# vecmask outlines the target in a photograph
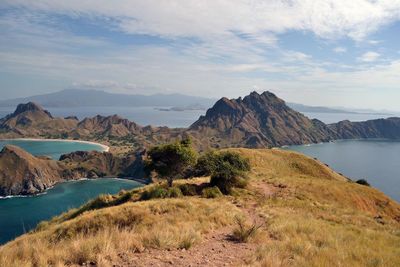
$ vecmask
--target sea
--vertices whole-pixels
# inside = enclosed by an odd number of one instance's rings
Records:
[[[35,227],[40,221],[47,220],[68,210],[80,206],[89,200],[101,194],[114,194],[123,189],[132,189],[143,185],[135,181],[124,179],[103,178],[99,179],[71,181],[55,185],[54,187],[41,194],[34,196],[19,196],[0,198],[0,244],[7,242],[22,234],[27,232]],[[45,155],[57,159],[62,154],[78,150],[95,150],[99,151],[104,150],[102,146],[88,143],[57,141],[2,140],[0,143],[0,148],[7,144],[12,144],[18,146],[35,155]]]
[[[348,140],[321,144],[302,146],[293,146],[286,148],[297,151],[316,158],[329,165],[335,170],[354,180],[365,179],[374,187],[382,191],[396,201],[400,202],[400,140]],[[38,222],[49,219],[54,216],[73,208],[77,207],[100,194],[115,193],[122,189],[130,189],[143,185],[130,180],[110,179],[98,179],[61,183],[41,195],[30,197],[16,197],[4,199],[0,199],[0,244],[8,241],[23,233],[28,231],[36,226]],[[118,114],[141,125],[146,125],[176,127],[188,127],[201,116],[205,114],[206,110],[163,111],[171,107],[163,107],[164,110],[159,110],[160,107],[87,107],[83,108],[47,108],[53,115],[63,117],[73,115],[80,119],[97,115],[109,115]],[[56,159],[62,154],[77,150],[101,150],[100,146],[82,143],[54,143],[50,141],[43,143],[36,143],[30,142],[17,144],[36,155],[46,155]],[[385,117],[398,116],[400,114],[387,115],[339,113],[304,113],[310,118],[316,118],[326,123],[334,123],[342,120],[361,121]],[[13,112],[14,108],[0,108],[0,118]]]

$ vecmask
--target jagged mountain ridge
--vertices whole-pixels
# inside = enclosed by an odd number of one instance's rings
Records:
[[[269,147],[287,145],[323,142],[338,139],[365,138],[388,138],[395,139],[400,138],[400,118],[394,118],[355,122],[344,121],[327,125],[316,119],[311,120],[302,114],[288,107],[284,101],[270,92],[261,93],[253,92],[244,98],[232,99],[222,98],[202,116],[187,129],[174,129],[163,127],[142,126],[116,115],[108,116],[97,116],[79,121],[75,117],[61,118],[56,118],[35,103],[20,104],[15,112],[0,120],[0,138],[32,137],[47,138],[73,138],[91,140],[102,140],[125,139],[130,141],[136,149],[174,140],[186,136],[192,136],[198,149],[205,150],[211,147]]]
[[[302,114],[288,107],[285,102],[269,92],[261,93],[253,92],[244,98],[232,99],[222,98],[211,108],[207,112],[205,116],[200,117],[200,119],[190,126],[189,130],[196,136],[202,139],[207,136],[211,140],[213,139],[219,142],[229,141],[235,146],[260,147],[280,146],[291,144],[297,144],[321,142],[330,140],[335,135],[325,124],[317,120],[311,120]]]

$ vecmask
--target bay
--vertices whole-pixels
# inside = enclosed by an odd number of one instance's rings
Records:
[[[290,146],[284,149],[296,151],[317,159],[327,164],[335,170],[354,180],[365,179],[374,187],[380,190],[395,200],[400,202],[400,140],[379,140],[369,139],[367,140],[341,140],[328,143],[317,144],[296,146]]]

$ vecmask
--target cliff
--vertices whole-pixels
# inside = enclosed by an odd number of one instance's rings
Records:
[[[347,120],[335,124],[327,125],[331,130],[336,133],[336,136],[341,139],[349,139],[372,138],[400,139],[400,118],[390,118],[386,119],[380,119],[372,120],[361,122],[351,122]]]
[[[15,146],[8,145],[4,147],[0,153],[0,196],[13,195],[22,195],[35,194],[41,192],[54,185],[54,184],[63,180],[62,174],[62,168],[61,164],[55,161],[35,157],[21,149]]]
[[[127,155],[123,157],[119,157],[107,152],[102,152],[92,151],[88,152],[84,151],[79,151],[61,156],[60,161],[53,160],[42,157],[36,157],[21,149],[15,146],[8,145],[4,147],[0,154],[0,196],[15,195],[30,195],[42,192],[57,183],[73,179],[88,178],[111,177],[131,177],[140,178],[144,177],[142,155],[140,152]]]

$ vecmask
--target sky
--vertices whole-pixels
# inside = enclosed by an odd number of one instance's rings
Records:
[[[311,105],[382,109],[400,111],[400,0],[203,0],[67,0],[0,0],[0,99],[5,99],[53,92],[65,89],[93,89],[132,94],[177,93],[217,98],[243,96],[254,90],[261,92],[268,89],[287,101]]]

